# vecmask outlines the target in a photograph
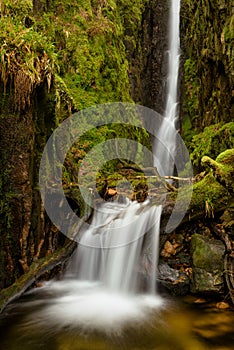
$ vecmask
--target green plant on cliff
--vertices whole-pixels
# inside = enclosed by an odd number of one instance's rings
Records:
[[[233,69],[234,65],[233,42],[233,25],[234,21],[233,16],[233,5],[231,0],[224,1],[222,0],[204,1],[194,0],[195,1],[187,0],[183,1],[182,20],[185,28],[186,59],[184,68],[185,74],[185,84],[186,88],[183,105],[184,114],[189,118],[193,128],[201,130],[205,127],[219,122],[221,120],[227,122],[231,121],[234,113],[232,91],[234,82]],[[188,72],[189,67],[192,75]]]
[[[123,24],[118,12],[118,7],[114,1],[105,2],[99,1],[91,5],[90,1],[84,1],[80,3],[76,1],[65,1],[63,2],[53,2],[53,7],[47,12],[43,14],[43,20],[39,16],[35,24],[36,28],[46,32],[49,36],[51,41],[55,43],[60,71],[59,74],[63,79],[71,95],[75,101],[78,109],[82,109],[98,103],[110,101],[131,101],[129,93],[130,89],[128,77],[128,64],[125,53],[125,48],[123,42]]]
[[[30,105],[33,89],[45,79],[47,80],[48,91],[50,89],[52,77],[54,70],[56,57],[55,56],[53,43],[48,42],[46,36],[36,32],[30,28],[25,28],[24,25],[10,17],[1,18],[0,25],[0,54],[1,58],[0,67],[0,74],[4,87],[4,92],[6,95],[7,89],[7,84],[13,84],[14,90],[14,102],[16,110],[23,110]]]
[[[229,148],[234,148],[234,123],[231,122],[226,124],[218,123],[220,124],[211,125],[206,127],[203,132],[198,134],[193,137],[189,147],[191,159],[194,166],[197,171],[202,171],[201,164],[201,160],[204,155],[209,156],[214,159],[222,152]]]

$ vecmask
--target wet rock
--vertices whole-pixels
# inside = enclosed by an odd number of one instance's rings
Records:
[[[226,309],[230,308],[230,305],[228,303],[224,302],[219,302],[217,303],[216,304],[216,308],[219,309]]]
[[[192,237],[191,242],[192,259],[193,267],[191,290],[194,293],[204,292],[221,293],[224,287],[223,272],[223,260],[225,252],[225,248],[222,242],[218,240],[210,239],[198,234],[194,234]]]
[[[172,268],[166,263],[160,263],[158,267],[158,280],[159,288],[164,290],[168,292],[173,296],[186,295],[189,291],[190,278],[183,272]]]

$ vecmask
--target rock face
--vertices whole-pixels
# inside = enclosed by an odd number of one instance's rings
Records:
[[[0,188],[1,192],[1,210],[0,229],[1,233],[0,250],[0,289],[11,285],[17,277],[28,271],[30,264],[47,253],[51,253],[64,242],[63,238],[51,230],[51,225],[46,218],[41,202],[39,189],[37,184],[38,180],[38,173],[40,161],[40,156],[49,133],[55,122],[50,109],[51,105],[49,99],[49,95],[45,87],[44,80],[41,85],[34,90],[34,98],[30,101],[31,105],[26,110],[21,109],[21,113],[15,112],[12,94],[8,89],[9,98],[5,97],[4,101],[1,105],[0,110],[0,135],[1,165],[4,170],[1,174],[1,184]],[[0,95],[3,95],[2,84],[0,84]]]
[[[166,100],[167,65],[168,35],[168,28],[170,0],[160,0],[156,2],[151,0],[142,15],[142,21],[141,26],[138,30],[135,45],[131,45],[128,34],[128,40],[125,38],[125,43],[127,50],[130,64],[129,75],[131,87],[131,94],[134,101],[153,109],[158,113],[163,114],[165,108]]]
[[[192,279],[191,290],[194,293],[203,293],[207,292],[222,293],[224,285],[223,274],[223,261],[225,252],[225,248],[222,242],[218,240],[211,240],[199,234],[194,234],[191,239],[191,247],[193,267]]]
[[[216,123],[221,120],[226,122],[231,121],[233,114],[233,99],[232,95],[233,83],[233,68],[234,60],[232,50],[233,32],[234,34],[233,23],[233,4],[231,0],[214,0],[210,1],[188,0],[182,0],[181,17],[181,27],[183,34],[183,52],[185,60],[184,71],[184,89],[183,110],[184,120],[187,116],[193,128],[202,129],[206,126]]]
[[[160,0],[156,2],[151,0],[151,6],[145,13],[143,17],[143,28],[144,28],[142,40],[142,49],[148,53],[144,57],[144,62],[141,81],[142,83],[142,104],[155,110],[162,115],[165,109],[166,99],[167,67],[167,59],[169,23],[169,14],[170,0]]]

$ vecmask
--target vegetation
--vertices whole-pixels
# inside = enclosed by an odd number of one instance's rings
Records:
[[[234,123],[231,122],[226,124],[220,123],[213,125],[208,126],[204,128],[204,131],[192,137],[192,139],[188,146],[190,153],[192,162],[197,172],[202,170],[201,165],[201,160],[204,155],[212,157],[210,158],[215,158],[222,152],[230,148],[234,148]]]
[[[221,120],[225,122],[231,122],[233,114],[233,98],[231,93],[233,86],[233,78],[234,56],[231,47],[233,42],[234,28],[234,19],[232,11],[232,2],[229,0],[225,2],[223,0],[205,1],[196,1],[186,0],[182,2],[183,24],[186,29],[185,38],[186,51],[185,72],[184,78],[185,88],[183,108],[183,118],[187,123],[188,126],[187,118],[189,118],[193,131],[202,131],[204,127],[217,123]]]

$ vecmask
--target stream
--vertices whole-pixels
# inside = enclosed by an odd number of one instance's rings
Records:
[[[120,349],[195,350],[232,350],[234,341],[233,327],[234,321],[234,312],[229,309],[217,309],[214,301],[206,301],[190,296],[176,300],[167,298],[147,300],[146,296],[136,296],[134,302],[120,296],[115,300],[116,296],[100,292],[99,299],[96,292],[94,300],[88,292],[90,285],[80,283],[76,299],[71,300],[73,296],[67,292],[71,285],[67,281],[67,291],[64,283],[62,291],[60,282],[48,282],[43,286],[28,292],[16,302],[9,304],[0,318],[1,349],[10,350],[37,350],[42,349],[53,350]],[[94,325],[92,301],[97,305]],[[76,310],[80,318],[80,323],[74,317]],[[79,303],[84,306],[78,311],[76,307]],[[65,309],[68,302],[71,303],[69,310]],[[77,289],[78,285],[72,286]],[[124,322],[123,315],[126,317]]]

